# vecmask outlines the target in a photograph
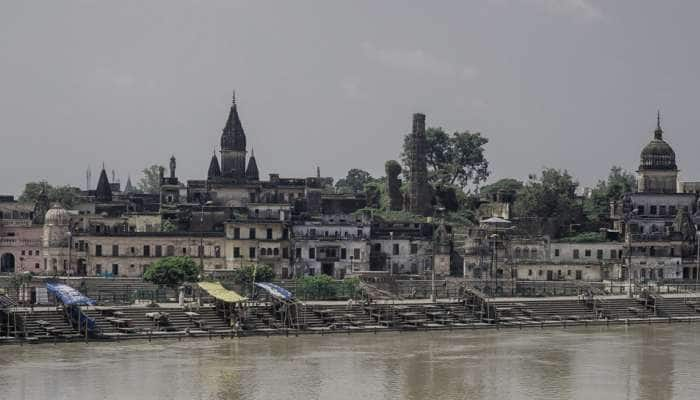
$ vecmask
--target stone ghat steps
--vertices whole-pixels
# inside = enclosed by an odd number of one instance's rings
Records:
[[[689,300],[681,298],[664,298],[657,300],[657,309],[660,316],[687,317],[700,317],[700,299],[695,299]]]
[[[223,330],[230,329],[229,325],[217,313],[213,308],[203,307],[195,311],[199,316],[189,317],[182,309],[164,309],[143,307],[137,308],[117,308],[113,309],[121,314],[117,316],[108,316],[94,309],[84,310],[87,315],[94,318],[100,334],[156,332],[161,331],[183,331],[195,329],[202,330]],[[167,321],[157,322],[146,315],[155,312],[168,313]],[[117,323],[110,320],[112,318],[129,321],[125,323]]]
[[[18,312],[20,322],[17,328],[19,334],[31,337],[69,336],[74,335],[79,336],[79,332],[70,325],[62,311],[55,311],[50,311]]]

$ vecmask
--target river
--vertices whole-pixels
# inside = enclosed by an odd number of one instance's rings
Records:
[[[700,330],[694,325],[660,325],[577,328],[565,329],[395,333],[230,339],[144,342],[50,344],[0,347],[0,399],[269,399],[640,399],[697,399],[700,392]]]

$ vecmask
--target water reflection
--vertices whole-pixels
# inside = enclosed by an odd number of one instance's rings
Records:
[[[700,388],[694,373],[700,366],[700,336],[694,326],[653,325],[649,326],[557,330],[481,331],[338,335],[291,338],[257,338],[148,343],[144,342],[46,345],[0,348],[0,399],[70,398],[75,399],[262,399],[279,398],[328,399],[523,399],[540,398],[563,399],[617,398],[628,399],[694,399]]]

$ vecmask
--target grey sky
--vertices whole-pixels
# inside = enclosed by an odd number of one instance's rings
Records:
[[[180,179],[202,179],[228,113],[232,89],[236,89],[241,119],[263,175],[277,171],[283,176],[311,176],[318,163],[323,175],[339,177],[354,166],[381,176],[385,160],[398,157],[403,135],[410,130],[412,112],[426,112],[428,126],[481,131],[491,140],[486,151],[494,178],[510,176],[522,178],[546,165],[570,170],[585,186],[606,175],[613,163],[635,170],[641,148],[651,138],[657,108],[661,108],[666,136],[676,151],[683,179],[700,179],[700,159],[693,156],[700,146],[698,100],[700,92],[700,54],[698,50],[700,1],[493,0],[473,1],[249,1],[163,1],[141,2],[3,1],[0,9],[0,193],[18,194],[26,181],[44,179],[57,184],[85,185],[84,170],[91,164],[94,184],[102,161],[125,181],[128,173],[135,179],[144,166],[176,155]]]

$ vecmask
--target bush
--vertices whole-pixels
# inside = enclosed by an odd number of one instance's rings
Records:
[[[327,275],[321,274],[322,275],[308,276],[298,279],[296,285],[296,296],[309,300],[328,300],[344,298],[354,298],[358,291],[360,283],[359,278],[348,278],[340,282]]]
[[[269,282],[273,280],[275,276],[274,271],[271,266],[263,264],[249,264],[233,271],[233,281],[239,285],[249,285],[255,282]]]
[[[160,285],[167,286],[175,288],[185,282],[195,282],[199,280],[198,276],[200,271],[194,260],[189,257],[166,257],[160,259],[147,268],[143,276],[144,280]]]

